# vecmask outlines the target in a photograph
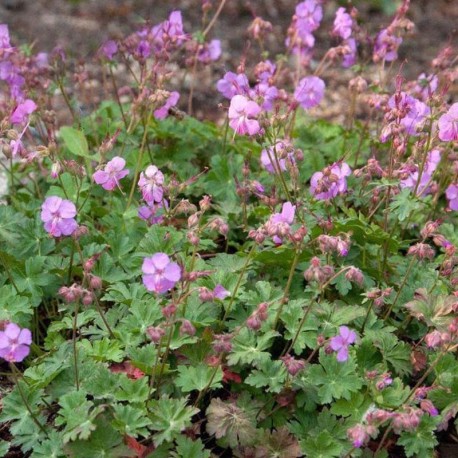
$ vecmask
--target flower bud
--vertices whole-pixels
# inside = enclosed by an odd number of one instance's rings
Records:
[[[182,335],[186,335],[193,336],[196,334],[196,330],[195,328],[189,320],[183,319],[179,331],[181,336]]]
[[[146,331],[149,337],[153,343],[159,343],[162,337],[165,333],[164,329],[158,326],[154,327],[155,326],[149,326]]]

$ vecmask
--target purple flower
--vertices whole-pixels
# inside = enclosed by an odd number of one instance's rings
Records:
[[[260,130],[260,126],[258,121],[252,118],[257,116],[261,112],[261,108],[257,103],[252,101],[241,95],[235,95],[231,100],[231,102],[228,113],[230,127],[238,134],[242,135],[247,134],[251,136],[257,134]]]
[[[378,35],[375,42],[373,58],[375,62],[382,60],[389,62],[396,60],[398,56],[397,51],[402,41],[402,37],[397,37],[391,33],[389,33],[387,29],[383,29]]]
[[[340,326],[338,335],[330,339],[330,346],[332,350],[337,352],[337,360],[340,362],[345,362],[348,358],[348,347],[355,342],[356,338],[356,334],[352,331],[346,326]]]
[[[217,284],[213,290],[213,294],[214,298],[216,298],[220,300],[224,300],[227,297],[231,295],[231,293],[227,290],[220,284]]]
[[[217,39],[212,39],[209,44],[204,44],[199,50],[197,55],[197,59],[201,62],[208,64],[210,62],[215,61],[219,59],[221,55],[221,41]]]
[[[311,108],[319,104],[322,99],[324,95],[325,84],[323,80],[318,77],[314,76],[310,76],[304,78],[300,80],[296,88],[294,93],[294,97],[299,104],[300,104],[302,108],[307,109]]]
[[[118,187],[119,187],[119,181],[127,175],[128,175],[129,171],[128,169],[124,169],[126,162],[122,157],[116,156],[110,161],[106,164],[103,170],[98,170],[93,174],[93,178],[96,183],[101,185],[106,190],[111,191]]]
[[[148,41],[146,40],[140,40],[140,41],[137,46],[136,51],[136,55],[142,59],[146,59],[150,56],[151,52],[151,47]]]
[[[407,178],[400,181],[401,188],[409,188],[413,190],[417,186],[417,196],[425,196],[430,193],[430,189],[428,185],[430,184],[433,175],[441,159],[441,155],[439,150],[433,148],[428,154],[425,164],[423,172],[421,176],[420,181],[418,185],[417,184],[419,173],[418,169],[419,168],[415,167],[415,171],[411,172]]]
[[[273,106],[273,103],[278,96],[278,90],[275,86],[271,86],[266,83],[260,83],[255,86],[253,90],[250,91],[250,97],[257,100],[260,103],[263,110],[268,111],[272,110]]]
[[[166,208],[168,208],[168,203],[164,200],[162,202],[156,203],[154,201],[146,203],[149,205],[139,207],[138,212],[138,216],[142,219],[146,221],[150,225],[159,224],[163,222],[164,218],[163,214],[157,215],[158,211],[163,208],[163,204],[164,202]]]
[[[260,160],[261,164],[265,170],[272,174],[278,171],[278,167],[279,165],[280,171],[286,171],[286,158],[280,158],[284,155],[282,154],[288,147],[288,143],[284,141],[280,140],[275,145],[261,151],[261,155]],[[288,153],[288,157],[290,161],[294,162],[294,154],[292,153]],[[277,163],[276,156],[278,159],[278,164]]]
[[[290,225],[294,222],[296,206],[294,206],[289,202],[287,202],[282,205],[282,209],[281,213],[276,213],[271,216],[266,224],[267,233],[272,236],[274,243],[278,244],[282,244],[282,238],[290,233]]]
[[[154,165],[149,165],[145,171],[146,172],[141,172],[139,181],[138,185],[141,189],[144,200],[149,203],[154,202],[161,202],[163,197],[163,190],[162,186],[164,181],[164,176],[160,170]]]
[[[35,62],[36,66],[40,69],[48,68],[49,64],[49,60],[48,53],[46,52],[39,52],[35,57]]]
[[[443,141],[458,141],[458,103],[454,103],[449,109],[447,113],[443,114],[438,120],[439,134],[439,139]]]
[[[29,115],[35,111],[38,106],[32,100],[28,99],[18,105],[10,117],[11,124],[24,124],[28,121]]]
[[[108,60],[112,60],[114,55],[118,52],[118,47],[117,43],[113,40],[107,40],[101,48],[101,52]]]
[[[176,106],[177,103],[180,96],[179,92],[173,91],[175,92],[171,92],[164,105],[154,111],[154,115],[156,119],[164,119],[168,116],[169,110],[171,107]]]
[[[345,193],[347,189],[346,177],[351,175],[351,168],[344,162],[340,163],[336,163],[329,167],[327,167],[321,172],[314,173],[311,178],[311,186],[310,191],[317,200],[329,200],[335,197],[339,194]]]
[[[414,87],[414,91],[420,96],[422,100],[428,100],[431,96],[437,90],[438,84],[438,79],[437,75],[427,75],[423,73],[418,77],[416,86]]]
[[[227,72],[222,79],[217,82],[217,89],[224,97],[228,99],[232,99],[236,95],[247,95],[249,91],[249,84],[248,79],[246,75],[242,73],[240,74],[236,74],[232,72]]]
[[[265,60],[267,61],[263,61],[256,65],[255,72],[257,78],[259,82],[265,83],[269,82],[267,81],[274,76],[276,69],[276,65],[269,60]]]
[[[186,36],[184,32],[182,20],[182,16],[180,11],[174,11],[169,14],[169,19],[163,22],[163,32],[173,43],[177,44],[181,44]]]
[[[172,289],[181,277],[181,270],[177,263],[171,262],[169,257],[164,253],[156,253],[151,257],[145,258],[142,265],[143,277],[143,283],[147,290],[160,294],[162,294]]]
[[[41,219],[44,223],[44,229],[54,237],[59,237],[63,235],[67,236],[72,234],[78,227],[76,220],[74,218],[76,215],[76,208],[73,202],[61,198],[56,196],[47,197],[42,206]]]
[[[354,38],[350,38],[345,41],[341,44],[347,46],[350,52],[344,54],[342,61],[342,65],[344,68],[348,68],[354,65],[355,65],[357,58],[357,44],[355,39]]]
[[[305,0],[297,5],[295,10],[297,21],[298,30],[306,30],[307,32],[311,32],[317,29],[319,26],[323,16],[323,12],[322,8],[320,4],[317,0]]]
[[[449,201],[449,207],[451,210],[458,211],[458,184],[453,183],[451,184],[450,184],[446,190],[446,196]]]
[[[281,223],[292,224],[294,220],[296,207],[291,204],[290,202],[287,202],[282,205],[282,209],[281,213],[277,213],[273,214],[270,218],[270,222],[275,223]]]
[[[30,351],[30,346],[32,342],[32,335],[30,330],[26,328],[22,329],[14,323],[8,323],[3,331],[0,331],[0,357],[9,362],[21,362],[27,357]]]
[[[388,101],[388,107],[392,109],[396,108],[405,113],[404,117],[400,119],[400,123],[404,128],[405,132],[409,135],[415,136],[417,132],[423,125],[427,117],[430,113],[430,109],[426,104],[404,92],[400,92],[400,94],[396,94],[390,97]],[[380,139],[384,143],[391,134],[388,130],[387,133],[383,133]]]
[[[334,22],[334,26],[332,32],[333,35],[338,36],[345,40],[349,38],[351,34],[352,30],[353,21],[350,15],[346,12],[345,8],[341,7],[337,10]]]
[[[0,50],[9,51],[11,50],[10,39],[9,33],[8,26],[7,24],[0,24]]]

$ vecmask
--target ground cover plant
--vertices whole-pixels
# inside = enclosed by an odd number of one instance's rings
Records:
[[[414,26],[408,19],[409,2],[404,0],[388,24],[374,35],[368,34],[353,7],[330,10],[318,0],[299,1],[284,38],[284,54],[272,55],[267,51],[273,25],[257,16],[246,33],[260,60],[244,59],[239,66],[215,76],[213,94],[208,103],[220,104],[223,123],[193,118],[193,96],[199,89],[199,72],[210,70],[223,52],[214,27],[225,3],[202,2],[203,19],[201,31],[185,31],[181,11],[173,11],[160,23],[146,24],[125,39],[105,42],[92,62],[104,78],[104,99],[98,104],[86,83],[89,63],[71,60],[62,48],[48,55],[11,42],[7,24],[0,25],[1,137],[10,189],[0,210],[0,260],[1,456],[60,457],[342,457],[433,456],[439,442],[455,437],[458,406],[458,289],[456,214],[458,207],[458,105],[449,93],[457,74],[453,48],[441,49],[429,68],[414,81],[404,79],[397,63],[397,50]],[[346,122],[342,125],[317,117],[329,86],[326,74],[332,68],[344,68],[349,80]],[[315,35],[325,14],[332,15],[332,47],[323,54],[314,53]],[[64,123],[52,108],[57,95],[64,101],[71,121]],[[119,68],[128,76],[129,85],[119,83]]]

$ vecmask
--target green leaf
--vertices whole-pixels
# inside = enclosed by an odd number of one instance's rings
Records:
[[[431,417],[427,415],[423,415],[421,419],[420,424],[414,431],[406,431],[402,432],[398,440],[398,444],[404,446],[405,452],[407,457],[424,458],[429,458],[433,455],[433,451],[438,442],[435,436],[434,431],[440,420],[436,417]]]
[[[359,390],[362,386],[362,379],[357,375],[356,366],[352,359],[342,363],[338,362],[335,355],[327,355],[321,350],[319,360],[321,365],[316,364],[311,366],[307,374],[307,379],[309,383],[318,387],[318,396],[323,404],[329,403],[334,399],[339,399],[343,398],[347,400],[351,398],[351,394]]]
[[[176,399],[163,397],[159,399],[151,401],[148,406],[151,413],[152,429],[158,431],[154,436],[154,443],[159,445],[165,442],[170,442],[178,437],[185,428],[190,425],[192,416],[199,412],[199,409],[187,406],[188,399],[184,398]]]
[[[331,405],[331,413],[344,417],[349,417],[349,416],[357,421],[361,420],[364,414],[368,409],[372,402],[370,398],[366,398],[362,393],[356,392],[352,394],[351,399],[340,399]]]
[[[37,441],[45,438],[45,435],[32,418],[30,413],[24,402],[22,394],[30,407],[38,422],[46,429],[46,419],[39,413],[42,406],[42,400],[44,396],[44,390],[31,389],[23,380],[19,381],[21,392],[17,386],[6,396],[2,400],[2,409],[0,415],[0,422],[4,423],[10,422],[9,429],[13,438],[11,442],[15,445],[20,445],[23,451],[27,451],[33,448]]]
[[[421,208],[421,204],[416,196],[412,194],[410,188],[404,188],[401,192],[394,196],[391,202],[390,207],[391,211],[395,214],[400,222],[405,220],[415,211]]]
[[[114,415],[113,426],[123,434],[136,437],[139,435],[147,436],[148,432],[147,427],[151,425],[151,421],[148,417],[144,409],[132,406],[130,405],[116,404],[113,405]]]
[[[119,374],[119,389],[116,390],[115,394],[115,398],[120,401],[127,401],[133,404],[136,403],[143,403],[149,398],[149,393],[148,378],[144,377],[137,379],[131,379],[124,374]]]
[[[0,440],[0,456],[1,458],[5,457],[8,452],[10,447],[10,443],[3,440]]]
[[[69,458],[79,458],[83,457],[98,458],[124,458],[132,456],[132,450],[123,444],[123,438],[104,416],[101,416],[94,420],[95,431],[93,432],[88,440],[77,440],[65,446],[66,454]]]
[[[87,141],[85,135],[80,131],[72,127],[68,126],[64,126],[58,131],[65,145],[71,153],[77,156],[97,160],[96,155],[92,156],[89,155],[89,149]]]
[[[393,334],[384,333],[379,336],[380,337],[372,342],[374,346],[380,349],[384,359],[393,367],[395,371],[401,375],[411,374],[412,370],[412,366],[410,358],[411,349],[409,345],[398,340]]]
[[[90,342],[85,340],[89,345],[88,351],[88,355],[93,357],[97,361],[108,361],[121,362],[124,358],[124,351],[122,350],[118,341],[114,341],[107,338],[93,342],[91,349],[90,346]]]
[[[269,348],[274,338],[280,334],[275,331],[268,331],[264,334],[257,337],[255,333],[244,327],[233,341],[233,348],[227,359],[228,365],[232,366],[238,364],[252,364],[257,367],[265,362],[270,360],[271,356],[269,352],[265,351]]]
[[[66,456],[62,448],[63,444],[63,438],[61,433],[53,430],[48,434],[48,438],[44,440],[40,443],[34,445],[32,454],[30,458],[62,458]]]
[[[200,439],[192,440],[191,438],[181,435],[176,438],[177,447],[175,452],[171,452],[170,456],[173,458],[209,458],[211,454],[210,455],[210,451],[204,449],[204,445]]]
[[[201,391],[206,388],[218,388],[222,386],[221,383],[223,377],[223,373],[220,367],[218,367],[215,372],[215,368],[204,364],[200,364],[196,366],[183,366],[185,365],[178,366],[178,375],[174,383],[185,393],[187,393],[196,390]]]
[[[258,369],[253,370],[244,381],[247,384],[258,388],[267,387],[266,391],[269,392],[278,393],[284,388],[284,384],[286,377],[286,369],[284,365],[281,361],[272,361],[267,361]]]
[[[340,456],[341,452],[343,448],[341,444],[335,440],[335,438],[327,431],[322,431],[316,436],[311,436],[307,437],[307,439],[300,442],[301,448],[308,458],[331,458]]]
[[[96,415],[99,413],[100,409],[95,409],[91,410],[94,405],[92,401],[87,400],[87,395],[83,390],[75,391],[62,395],[59,402],[61,408],[55,421],[56,425],[60,426],[65,425],[63,439],[64,443],[78,439],[87,440],[96,427],[93,421]]]
[[[0,321],[8,320],[17,324],[22,327],[26,327],[30,326],[31,317],[33,313],[33,309],[29,298],[18,294],[12,285],[5,285],[0,288]]]

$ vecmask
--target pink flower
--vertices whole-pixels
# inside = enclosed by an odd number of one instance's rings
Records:
[[[220,300],[224,300],[227,297],[231,295],[231,293],[227,290],[220,284],[217,284],[214,289],[213,292],[213,296],[218,299]]]
[[[101,52],[108,60],[112,60],[114,55],[118,52],[118,47],[117,43],[113,40],[108,40],[108,41],[104,43],[100,50]]]
[[[419,94],[422,100],[428,100],[432,94],[434,94],[437,89],[438,85],[438,79],[437,75],[427,75],[423,73],[418,76],[416,87],[415,85],[414,90],[417,94]]]
[[[164,105],[154,111],[154,115],[156,119],[164,119],[168,116],[169,110],[171,107],[176,106],[177,103],[179,99],[180,95],[178,92],[174,91],[175,92],[171,92]]]
[[[419,173],[417,166],[415,171],[411,172],[407,178],[400,181],[401,188],[409,188],[413,190],[417,187],[417,196],[424,196],[428,195],[431,191],[429,186],[431,183],[432,177],[441,159],[440,151],[436,149],[432,149],[428,154],[424,169],[418,186],[417,184]]]
[[[129,171],[128,169],[124,169],[126,163],[124,159],[118,156],[116,156],[110,161],[106,164],[103,170],[98,170],[93,174],[93,178],[96,183],[100,185],[106,190],[111,191],[120,186],[118,181],[128,175]]]
[[[145,171],[146,172],[141,172],[140,177],[138,184],[142,191],[143,198],[147,203],[156,202],[161,202],[163,197],[163,190],[162,186],[164,181],[164,176],[160,170],[154,165],[149,165]]]
[[[266,224],[267,233],[272,236],[274,243],[278,244],[282,244],[282,237],[289,235],[291,229],[290,226],[294,222],[296,206],[293,206],[289,201],[283,204],[281,213],[276,213],[271,216]]]
[[[450,184],[446,190],[446,196],[449,201],[449,207],[451,210],[458,211],[458,184],[453,183],[451,184]]]
[[[374,48],[373,58],[375,62],[382,60],[389,62],[396,60],[398,56],[397,51],[402,41],[402,37],[397,37],[391,33],[387,29],[383,29],[377,36]]]
[[[61,198],[56,196],[47,197],[42,206],[41,219],[44,223],[44,229],[50,234],[55,237],[59,237],[63,235],[68,236],[72,234],[77,229],[78,225],[74,218],[76,215],[76,208],[73,202]]]
[[[349,38],[351,34],[352,30],[353,21],[350,15],[346,12],[345,8],[341,7],[337,10],[334,22],[334,26],[332,32],[333,35],[338,36],[345,40]]]
[[[337,360],[340,362],[345,362],[348,358],[348,347],[355,342],[356,336],[355,332],[351,331],[347,326],[340,326],[338,335],[330,339],[330,345],[331,349],[337,352]]]
[[[162,294],[172,289],[181,277],[181,270],[177,263],[171,262],[169,257],[164,253],[156,253],[151,257],[145,258],[142,265],[143,277],[143,283],[147,290],[160,294]]]
[[[341,44],[346,46],[350,52],[346,53],[343,57],[342,61],[342,65],[344,68],[348,68],[354,65],[355,65],[357,58],[357,44],[355,39],[354,38],[350,38],[345,41]]]
[[[27,357],[30,351],[30,346],[32,342],[32,338],[31,331],[26,328],[22,329],[14,323],[8,323],[3,331],[0,331],[0,357],[9,362],[21,362]]]
[[[439,131],[439,136],[440,140],[445,141],[458,141],[458,103],[454,103],[449,109],[448,112],[441,116],[438,121]]]
[[[247,99],[247,98],[241,95],[235,95],[231,100],[228,114],[230,127],[233,128],[236,133],[242,135],[247,134],[251,136],[257,134],[260,130],[260,126],[258,121],[252,118],[257,116],[261,111],[261,107],[256,103]]]
[[[329,200],[335,197],[339,194],[345,193],[347,189],[346,177],[351,175],[351,168],[344,162],[340,163],[336,163],[329,167],[327,167],[321,172],[314,173],[311,178],[311,186],[310,191],[317,200]]]
[[[211,62],[219,59],[221,55],[221,40],[215,39],[205,44],[198,50],[197,58],[199,61],[207,64]]]
[[[6,24],[0,24],[0,50],[6,51],[8,52],[12,50],[10,43],[10,39],[8,25]]]
[[[159,224],[163,222],[164,218],[163,214],[158,214],[158,211],[163,208],[163,202],[156,203],[153,201],[151,202],[147,202],[148,205],[139,207],[138,212],[138,217],[146,221],[150,225]],[[166,208],[168,208],[168,203],[164,200]]]
[[[294,97],[299,104],[300,104],[302,108],[307,109],[314,107],[319,104],[322,99],[324,95],[325,84],[323,80],[318,77],[314,76],[310,76],[304,78],[300,80],[296,88],[294,93]]]
[[[10,117],[11,124],[25,124],[28,120],[30,114],[36,110],[37,106],[32,100],[28,99],[18,105]]]
[[[311,32],[317,29],[319,26],[323,16],[323,11],[321,6],[319,2],[315,0],[305,0],[297,5],[295,11],[297,19],[297,25],[298,30],[306,30],[307,32]]]
[[[278,90],[275,86],[271,86],[266,83],[259,83],[253,88],[255,89],[250,90],[250,97],[255,100],[261,104],[262,109],[266,111],[272,110],[274,101],[278,98]]]
[[[232,72],[227,72],[222,79],[217,82],[217,89],[224,97],[228,99],[232,99],[236,95],[247,95],[249,91],[249,84],[248,79],[246,75],[242,73],[240,74],[236,74]]]
[[[284,141],[280,140],[275,145],[261,151],[261,155],[260,160],[262,166],[267,172],[272,173],[278,172],[278,165],[281,171],[286,171],[286,159],[281,157],[283,152],[288,148],[288,143]],[[287,154],[289,160],[294,162],[294,156],[292,152]],[[278,163],[277,165],[276,154],[278,158]]]

